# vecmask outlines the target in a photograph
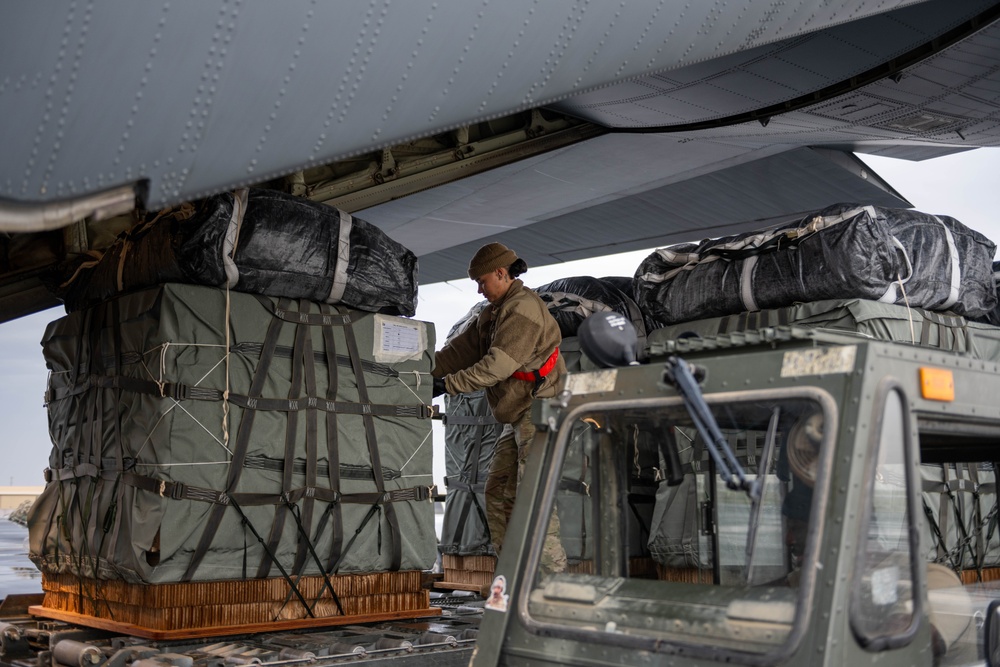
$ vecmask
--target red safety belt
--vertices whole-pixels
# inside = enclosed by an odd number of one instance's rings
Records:
[[[519,371],[512,373],[512,377],[523,381],[534,382],[535,386],[532,395],[538,390],[544,379],[555,367],[559,356],[559,349],[557,346],[550,356],[537,371],[523,372]]]

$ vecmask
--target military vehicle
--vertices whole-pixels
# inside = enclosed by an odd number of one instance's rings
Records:
[[[920,160],[998,143],[995,98],[1000,5],[996,0],[803,0],[785,3],[560,3],[541,12],[536,0],[470,5],[457,0],[399,3],[141,4],[119,1],[47,8],[26,4],[4,7],[1,98],[7,102],[0,137],[0,322],[58,304],[62,267],[106,250],[145,211],[249,185],[265,184],[362,214],[420,255],[423,282],[463,277],[468,256],[488,238],[522,249],[532,266],[758,227],[839,200],[907,207],[906,200],[853,155],[856,151]],[[537,406],[542,442],[498,570],[504,577],[479,634],[476,663],[745,661],[750,663],[880,661],[896,651],[905,665],[955,657],[974,635],[978,661],[992,644],[975,621],[955,640],[942,618],[959,624],[971,614],[932,610],[926,581],[947,578],[930,560],[974,578],[964,594],[977,601],[994,564],[990,438],[992,360],[854,338],[838,343],[796,330],[712,348],[662,341],[647,365],[574,375],[566,399]],[[236,665],[266,663],[465,663],[481,616],[455,598],[444,616],[329,631],[247,635],[216,640],[156,641],[27,617],[25,601],[10,595],[0,612],[0,665]],[[897,523],[896,542],[918,534],[917,469],[940,473],[949,504],[930,495],[927,527],[899,564],[884,564],[858,536]],[[681,398],[663,364],[675,354],[690,360],[722,437],[705,439]],[[539,573],[533,532],[554,505],[562,513],[573,558],[568,572]],[[923,396],[902,369],[915,352],[952,371],[957,397],[949,402]],[[876,465],[863,436],[894,419],[911,460]],[[802,440],[814,479],[799,485],[787,444]],[[792,351],[790,368],[835,371],[786,375],[767,366]],[[860,508],[867,497],[893,500],[887,518]],[[852,364],[820,353],[853,348]]]
[[[532,415],[539,429],[499,564],[493,594],[478,610],[451,598],[442,617],[327,630],[181,641],[149,641],[17,615],[19,598],[11,596],[0,611],[0,664],[13,666],[319,664],[464,664],[472,652],[472,665],[825,664],[959,665],[1000,664],[1000,537],[998,521],[996,445],[1000,437],[1000,329],[941,314],[856,300],[815,306],[811,325],[765,311],[732,327],[713,319],[653,331],[641,365],[631,353],[590,354],[600,362],[632,363],[571,373],[560,397],[535,403]],[[565,572],[549,572],[540,566],[543,528],[556,511],[571,560]],[[567,475],[576,480],[577,505],[565,503]],[[851,327],[835,321],[850,311]]]
[[[1000,340],[996,329],[943,326],[911,312],[916,338],[940,335],[940,346],[883,341],[869,335],[792,324],[748,329],[720,335],[697,335],[699,322],[677,339],[678,327],[652,333],[649,363],[571,374],[559,399],[536,403],[533,417],[540,430],[497,570],[505,579],[503,612],[486,606],[473,665],[703,665],[707,664],[788,665],[952,665],[999,664],[1000,533],[997,523],[997,445],[1000,440],[1000,370],[994,348]],[[541,535],[554,510],[564,524],[570,518],[557,501],[562,471],[572,465],[586,490],[585,502],[571,520],[584,526],[584,557],[560,573],[540,567]],[[638,488],[653,478],[658,485],[652,512],[642,510]],[[586,460],[583,475],[573,461]],[[631,545],[649,543],[647,553]]]

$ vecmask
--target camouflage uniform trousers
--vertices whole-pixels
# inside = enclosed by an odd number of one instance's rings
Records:
[[[526,461],[534,438],[536,429],[531,421],[530,410],[526,410],[519,420],[512,424],[506,424],[496,444],[485,486],[485,513],[494,548],[499,555],[516,497],[517,489],[524,474]],[[547,527],[541,561],[542,572],[563,572],[566,568],[566,553],[559,539],[559,519],[554,511]]]

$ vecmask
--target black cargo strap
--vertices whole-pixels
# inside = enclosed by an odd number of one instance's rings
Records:
[[[161,497],[176,500],[190,500],[225,505],[235,502],[245,506],[252,506],[294,504],[307,497],[323,502],[332,503],[363,504],[426,501],[434,495],[434,486],[419,486],[386,491],[382,493],[374,492],[351,493],[345,494],[335,490],[312,487],[299,488],[286,493],[269,494],[259,493],[227,493],[223,491],[188,485],[181,482],[163,480],[127,472],[122,474],[122,482],[135,488],[153,493]]]
[[[380,505],[377,503],[371,506],[363,519],[345,546],[336,560],[331,565],[327,571],[330,574],[336,574],[341,564],[351,549],[357,538],[363,531],[365,527],[371,519],[380,509]],[[378,542],[380,551],[381,545],[381,529],[379,529],[379,537]]]
[[[445,484],[448,489],[452,489],[462,491],[469,493],[485,493],[485,482],[483,482],[472,484],[457,478],[445,477]]]
[[[249,469],[256,469],[280,472],[286,468],[283,461],[263,456],[258,455],[245,457],[245,467]],[[339,469],[339,477],[348,479],[361,480],[371,480],[373,473],[371,466],[351,464],[340,464]],[[383,466],[381,473],[384,480],[389,481],[401,478],[403,472]],[[304,461],[296,460],[293,465],[292,469],[296,475],[306,475],[306,465]],[[331,472],[327,463],[317,462],[316,467],[317,475],[326,476]],[[329,488],[338,488],[340,484],[331,484]]]
[[[314,562],[322,574],[324,579],[324,585],[317,597],[317,602],[324,592],[328,588],[338,610],[340,616],[344,616],[345,614],[339,598],[329,577],[329,574],[324,570],[323,565],[316,551],[311,538],[303,524],[296,505],[288,503],[289,510],[295,520],[298,532],[301,539],[300,541],[305,543]],[[296,566],[296,571],[302,572],[302,566],[300,564]],[[296,583],[301,580],[301,577],[296,577]],[[287,603],[288,599],[287,597],[282,607]]]
[[[926,498],[922,496],[921,500],[924,512],[934,539],[937,555],[935,562],[941,563],[947,560],[951,561],[951,569],[957,569],[953,559],[946,546],[946,541],[936,520],[932,509],[927,502]]]
[[[226,492],[234,492],[238,486],[249,447],[251,434],[257,412],[251,409],[243,415],[238,428],[225,486]],[[274,319],[269,323],[265,338],[265,346],[251,382],[249,393],[251,397],[259,397],[266,385],[275,348],[282,330],[281,321]],[[226,509],[226,505],[216,505],[211,510],[198,544],[181,579],[182,583],[191,581],[210,547],[216,532],[221,524]],[[245,523],[249,523],[242,511],[237,508]],[[288,303],[288,299],[282,299],[281,303]],[[256,536],[256,529],[250,526]]]
[[[451,425],[462,425],[485,426],[500,424],[492,415],[454,415],[444,414],[442,417],[442,424],[446,426]]]
[[[468,482],[457,479],[453,480],[445,476],[445,484],[450,489],[467,492],[471,501],[477,512],[480,522],[483,527],[483,539],[489,541],[490,535],[489,524],[482,505],[479,501],[479,494],[485,493],[485,482],[472,484]],[[470,505],[469,503],[463,503],[456,525],[461,526],[465,526],[468,517]]]
[[[253,294],[263,307],[277,319],[296,324],[302,324],[312,326],[350,326],[354,320],[370,315],[367,313],[358,315],[351,313],[308,313],[290,309],[287,305],[280,302],[276,302],[266,296],[259,294]]]
[[[558,489],[562,491],[567,491],[585,496],[590,496],[590,485],[581,480],[564,477],[560,479]]]
[[[399,372],[390,366],[369,360],[362,360],[362,366],[367,372],[388,377],[399,377]],[[329,354],[319,349],[312,353],[312,359],[321,364],[327,364],[331,355],[335,360],[337,365],[350,367],[351,363],[348,355]],[[245,355],[260,356],[264,344],[252,342],[241,342],[232,345],[231,351]],[[293,349],[286,346],[277,346],[274,353],[274,357],[293,358]]]
[[[973,333],[967,326],[967,320],[960,316],[948,315],[922,310],[921,315],[924,321],[921,332],[921,345],[930,345],[930,332],[932,328],[930,324],[935,324],[938,332],[938,341],[936,347],[943,349],[949,349],[957,351],[970,351],[973,346]],[[951,340],[946,343],[945,331],[950,332]],[[960,343],[959,334],[963,335]]]
[[[70,468],[62,468],[56,469],[46,468],[43,472],[44,481],[47,483],[54,481],[64,481],[84,477],[96,478],[100,476],[100,472],[96,465],[89,463],[82,463],[78,465]]]
[[[111,498],[102,520],[101,531],[101,542],[98,548],[98,558],[102,557],[106,540],[111,550],[118,543],[121,523],[118,509],[122,491],[120,471],[134,464],[134,460],[123,455],[126,450],[122,426],[122,418],[120,412],[116,411],[117,416],[113,421],[115,436],[114,466],[115,470],[111,493]],[[122,331],[120,326],[114,325],[111,327],[113,344],[112,352],[114,359],[112,368],[115,375],[122,375]],[[112,323],[118,324],[121,320],[120,301],[113,301]],[[114,397],[115,405],[121,405],[123,400],[119,389]],[[102,472],[102,478],[106,480],[110,472]],[[113,561],[111,557],[105,557],[105,561]],[[102,467],[107,468],[102,462]]]
[[[374,473],[382,468],[374,421],[371,412],[363,415],[366,442],[373,471],[373,480],[379,493],[385,493],[384,481],[381,475]],[[344,330],[345,340],[352,363],[355,376],[359,401],[365,404],[369,403],[367,384],[361,364],[361,360],[354,331],[351,326],[346,326]],[[389,571],[399,571],[402,561],[402,552],[401,533],[398,518],[393,504],[389,503],[385,505],[385,514],[390,530],[391,551]],[[343,557],[343,552],[336,562],[337,568]],[[376,503],[372,507],[377,510],[382,506]],[[379,524],[379,537],[381,539],[381,525]],[[379,552],[382,541],[379,539]],[[357,532],[351,541],[357,537]]]
[[[979,483],[978,472],[978,466],[974,463],[966,463],[966,467],[973,485],[973,520],[975,528],[976,550],[976,554],[975,563],[979,582],[983,582],[983,569],[985,561],[986,547],[983,541],[983,529],[981,504],[981,496],[982,488]]]
[[[267,555],[275,565],[305,609],[310,618],[315,617],[312,608],[306,600],[295,582],[289,575],[272,551],[270,550],[262,537],[254,527],[238,503],[234,500],[232,504],[240,516],[245,527],[249,528],[251,532],[265,551]]]
[[[651,521],[647,521],[639,509],[639,505],[655,505],[655,489],[652,493],[639,493],[635,491],[630,491],[627,495],[627,502],[634,518],[640,529],[639,536],[642,543],[646,543],[651,533]],[[645,532],[645,538],[642,537]]]
[[[326,429],[327,467],[326,474],[330,489],[339,489],[342,475],[340,460],[337,412],[326,412]],[[318,544],[327,523],[331,524],[333,532],[327,562],[327,572],[331,571],[333,564],[340,556],[343,543],[343,527],[342,508],[339,503],[328,505],[319,523],[316,540]],[[327,398],[331,400],[336,398],[339,382],[339,364],[327,364]],[[324,327],[322,331],[325,353],[331,357],[337,356],[335,338],[331,327]],[[322,303],[320,310],[325,313],[330,312],[331,306]],[[372,477],[377,473],[371,469]]]
[[[285,441],[283,449],[284,455],[281,486],[281,496],[285,498],[292,489],[293,479],[293,466],[295,459],[295,445],[298,432],[299,418],[285,418]],[[300,396],[303,392],[303,369],[300,361],[307,331],[307,327],[296,327],[294,333],[294,343],[291,364],[291,375],[288,388],[288,398]],[[276,552],[283,534],[286,515],[291,505],[291,500],[285,503],[276,505],[271,525],[271,533],[268,542],[269,552]],[[267,558],[262,557],[255,577],[262,579],[269,575],[271,563]],[[292,568],[293,573],[299,571],[298,558]],[[306,480],[306,486],[315,486],[315,480]],[[299,540],[299,553],[301,553],[301,544]]]
[[[358,402],[336,401],[314,397],[309,397],[298,399],[258,399],[230,394],[230,403],[249,409],[283,412],[294,412],[308,410],[317,410],[341,414],[361,415],[367,417],[375,416],[405,418],[430,419],[432,415],[431,406],[420,404],[408,405],[374,404],[366,401]]]
[[[943,465],[946,483],[946,492],[951,500],[956,524],[962,544],[967,548],[974,564],[976,560],[976,555],[973,549],[966,524],[964,520],[964,502],[955,495],[956,491],[963,493],[973,493],[973,482],[959,477],[958,464],[955,464],[955,471],[956,479],[948,481],[948,476],[950,469],[949,465]],[[964,557],[960,551],[959,556],[960,565],[964,564]]]
[[[468,492],[482,527],[482,538],[487,544],[491,543],[491,533],[488,519],[478,495],[485,493],[485,481],[479,482],[480,471],[479,467],[484,437],[487,427],[499,424],[491,412],[485,415],[464,415],[444,416],[444,426],[453,426],[470,425],[474,426],[475,438],[469,460],[475,462],[468,479],[450,480],[446,477],[445,482],[453,488]],[[469,504],[465,503],[459,515],[457,525],[463,527],[468,519]]]
[[[323,565],[315,551],[311,535],[303,528],[302,523],[311,527],[313,521],[314,501],[312,497],[306,497],[301,507],[294,505],[290,507],[302,535],[294,563],[294,571],[301,572],[306,559],[306,551],[314,557],[317,567],[323,572]],[[306,487],[315,488],[317,484],[318,466],[318,410],[306,409],[306,436],[305,440],[306,458],[305,464],[306,470],[305,481]],[[316,366],[311,360],[314,356],[311,337],[303,333],[303,344],[299,358],[304,374],[305,393],[309,396],[317,396],[317,387]],[[339,610],[343,613],[331,584],[330,588]],[[293,456],[292,467],[295,460]]]
[[[212,503],[220,505],[229,505],[230,497],[223,491],[186,485],[180,482],[175,482],[144,476],[129,472],[124,472],[121,479],[123,483],[138,489],[150,492],[165,498],[176,500],[192,500]]]
[[[742,331],[756,330],[773,326],[781,326],[791,324],[790,308],[779,308],[749,312],[742,312],[737,315],[727,315],[720,320],[717,333],[724,334]]]
[[[354,415],[405,418],[430,419],[433,413],[430,406],[421,404],[408,405],[376,404],[365,402],[338,401],[312,396],[295,399],[263,398],[230,393],[229,398],[230,403],[246,409],[279,412],[296,412],[310,410]],[[90,375],[73,387],[50,389],[46,394],[45,401],[49,403],[87,392],[90,388],[113,388],[178,400],[223,401],[223,391],[173,383],[159,383],[149,380],[119,376]]]
[[[231,345],[230,352],[244,356],[260,356],[263,350],[263,344],[258,342],[236,342]],[[390,366],[373,361],[364,359],[362,365],[366,371],[376,375],[395,378],[399,376],[399,372]],[[122,352],[117,358],[121,366],[127,366],[141,363],[145,356],[137,352]],[[272,356],[279,358],[293,358],[293,349],[287,346],[277,345]],[[313,353],[313,358],[317,363],[325,365],[329,362],[329,357],[323,350],[318,350]],[[336,365],[349,367],[351,364],[349,356],[333,354]],[[105,368],[114,365],[114,357],[106,353],[102,358]]]
[[[417,486],[407,488],[375,492],[343,493],[334,490],[312,487],[305,487],[281,494],[249,493],[235,493],[230,496],[246,506],[293,504],[303,499],[311,498],[322,502],[352,504],[378,504],[429,500],[433,496],[434,486]]]

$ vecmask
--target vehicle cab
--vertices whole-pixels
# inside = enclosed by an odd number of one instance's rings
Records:
[[[647,364],[571,373],[559,398],[535,404],[533,416],[539,428],[496,573],[504,576],[506,610],[486,610],[473,664],[604,665],[698,664],[793,665],[982,665],[996,645],[992,600],[1000,597],[1000,531],[997,524],[996,461],[1000,456],[1000,367],[995,356],[951,352],[790,325],[722,336],[651,340]],[[569,563],[565,571],[551,572],[541,567],[544,529],[556,518]],[[678,358],[690,368],[697,394],[677,388]]]

